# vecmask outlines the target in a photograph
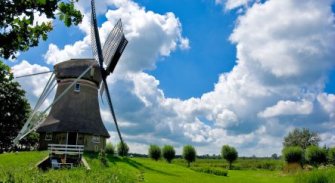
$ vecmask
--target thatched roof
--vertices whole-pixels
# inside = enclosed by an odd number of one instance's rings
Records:
[[[53,105],[47,118],[37,130],[37,132],[76,132],[109,137],[109,134],[102,122],[98,100],[98,84],[100,83],[101,79],[99,68],[97,64],[94,67],[94,72],[89,72],[79,81],[80,85],[80,92],[73,91],[75,89],[70,89],[57,103]],[[58,86],[55,98],[61,94],[75,78],[83,72],[91,64],[93,60],[72,60],[64,62],[55,65],[55,70],[58,81]],[[89,74],[92,73],[93,77]]]

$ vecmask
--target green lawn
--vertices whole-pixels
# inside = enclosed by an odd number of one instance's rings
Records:
[[[173,182],[192,183],[196,182],[203,183],[207,182],[209,183],[213,182],[236,183],[254,183],[252,182],[263,183],[267,182],[276,183],[285,183],[294,182],[292,176],[283,176],[280,171],[258,170],[234,170],[228,171],[228,176],[218,176],[204,173],[200,173],[192,170],[184,166],[177,164],[169,164],[163,161],[156,162],[145,158],[135,158],[130,160],[137,163],[134,164],[143,172],[144,178],[144,182],[153,182],[168,183]]]
[[[108,157],[108,167],[104,167],[98,159],[96,154],[86,154],[85,157],[90,165],[92,170],[88,171],[82,167],[69,170],[54,170],[42,172],[34,168],[37,162],[44,158],[47,154],[46,152],[20,152],[18,153],[0,154],[0,182],[8,182],[11,180],[14,182],[128,182],[168,183],[178,182],[185,183],[189,182],[210,183],[216,182],[229,183],[261,183],[265,182],[278,183],[285,183],[294,182],[294,176],[283,175],[279,170],[269,171],[271,170],[232,170],[228,171],[228,176],[219,176],[197,172],[188,168],[183,160],[176,160],[169,164],[162,160],[156,162],[147,158],[126,158]],[[218,160],[198,160],[193,166],[199,167],[204,166],[212,166],[224,170],[220,164],[222,162]]]

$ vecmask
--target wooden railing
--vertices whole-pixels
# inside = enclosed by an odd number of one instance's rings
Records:
[[[59,144],[48,144],[48,148],[49,152],[50,155],[55,154],[73,155],[82,155],[84,151],[84,145],[77,145]]]

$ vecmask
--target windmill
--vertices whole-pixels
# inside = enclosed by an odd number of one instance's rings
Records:
[[[37,130],[40,135],[40,145],[47,145],[51,143],[62,144],[77,144],[81,141],[86,144],[88,143],[87,150],[93,150],[89,143],[94,142],[100,143],[101,138],[105,139],[110,136],[102,123],[98,101],[98,89],[101,95],[105,93],[109,108],[113,118],[120,141],[123,143],[122,136],[118,125],[107,82],[107,78],[114,70],[128,42],[124,35],[121,20],[118,20],[115,26],[109,34],[102,49],[99,35],[95,10],[95,1],[91,0],[91,42],[94,59],[74,59],[56,64],[50,77],[30,116],[17,136],[14,140],[14,144],[18,144],[20,140],[33,131]],[[38,120],[34,120],[39,109],[48,96],[57,85],[57,89],[54,101],[39,114],[43,115],[50,111],[46,119]],[[94,147],[104,148],[105,141],[99,146]],[[75,137],[75,141],[70,139]],[[89,142],[86,141],[90,138]],[[40,73],[45,74],[46,72]]]

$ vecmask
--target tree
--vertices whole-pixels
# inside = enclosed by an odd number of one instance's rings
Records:
[[[0,57],[9,58],[15,58],[15,53],[18,51],[27,51],[31,47],[37,46],[40,39],[47,40],[47,33],[54,29],[51,22],[43,23],[36,23],[37,17],[43,15],[50,19],[55,19],[57,14],[60,20],[63,21],[66,26],[70,26],[73,24],[78,25],[82,20],[83,16],[80,11],[75,9],[74,4],[74,0],[67,1],[55,0],[24,0],[19,1],[7,0],[0,0],[0,44],[1,42],[0,51]]]
[[[7,150],[12,146],[12,140],[17,136],[19,131],[22,127],[24,123],[27,119],[30,111],[30,106],[25,97],[25,92],[21,88],[18,82],[14,81],[13,78],[14,78],[12,73],[10,73],[10,68],[1,61],[0,62],[0,151]]]
[[[28,150],[37,149],[39,141],[39,133],[33,131],[29,133],[29,134],[19,141],[19,148],[21,149]],[[33,126],[34,125],[40,121],[44,121],[46,119],[47,115],[42,113],[38,111],[36,111],[31,121],[32,123],[31,125]],[[29,116],[33,113],[32,112],[31,110],[28,116]]]
[[[277,154],[275,153],[271,155],[272,158],[276,160],[279,159]]]
[[[328,157],[329,163],[335,165],[335,147],[331,148],[330,148],[328,152]]]
[[[124,157],[122,156],[127,156],[128,154],[129,149],[128,145],[124,142],[120,142],[117,147],[118,155]]]
[[[149,153],[149,157],[152,158],[152,159],[158,161],[156,160],[160,159],[161,155],[161,150],[159,146],[155,145],[150,145],[148,155]]]
[[[308,146],[318,146],[319,141],[320,143],[320,138],[317,133],[313,132],[308,129],[304,128],[300,129],[299,128],[295,128],[293,131],[289,132],[289,133],[284,139],[283,146],[286,147],[295,146],[299,146],[305,150]]]
[[[183,147],[183,158],[187,161],[188,165],[189,168],[190,164],[190,163],[195,161],[196,157],[196,151],[194,147],[190,145],[187,145]]]
[[[221,154],[222,158],[223,158],[229,162],[229,169],[233,168],[232,167],[232,163],[237,159],[238,155],[238,153],[234,147],[230,147],[229,145],[224,145],[221,150]]]
[[[112,143],[107,143],[106,146],[106,153],[110,155],[114,155],[115,153],[115,149]]]
[[[304,160],[304,151],[300,146],[297,146],[293,147],[285,147],[282,152],[284,158],[287,163],[298,163],[302,165]]]
[[[162,153],[164,158],[164,160],[165,158],[168,163],[172,163],[171,162],[175,157],[175,151],[173,147],[174,146],[169,145],[165,145],[163,148]]]
[[[30,133],[21,140],[19,141],[19,145],[21,146],[20,148],[25,150],[29,150],[36,149],[38,145],[39,141],[39,133],[38,133],[34,131]]]
[[[318,166],[319,165],[327,162],[327,151],[324,149],[317,146],[309,146],[306,150],[306,160],[311,164],[314,166]]]

